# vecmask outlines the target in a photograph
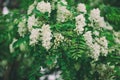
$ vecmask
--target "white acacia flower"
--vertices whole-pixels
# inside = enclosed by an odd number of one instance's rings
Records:
[[[86,13],[87,11],[86,12],[86,8],[85,4],[81,3],[79,3],[77,7],[77,11],[80,12]]]
[[[100,39],[100,43],[103,47],[107,48],[108,46],[108,40],[107,42],[106,37],[101,37]]]
[[[58,7],[57,14],[57,21],[60,22],[64,22],[68,20],[71,16],[72,15],[70,11],[66,8],[66,6],[59,5]]]
[[[27,31],[26,23],[26,19],[24,17],[23,19],[20,23],[19,21],[18,28],[18,32],[20,36],[24,37]]]
[[[95,60],[99,60],[98,59],[100,55],[100,45],[98,43],[94,43],[92,46],[92,53],[91,57],[95,59]]]
[[[91,19],[96,20],[100,18],[100,11],[97,7],[97,9],[94,9],[90,11],[90,15]]]
[[[18,40],[14,38],[12,42],[9,46],[10,53],[12,53],[16,50],[13,48],[14,43]]]
[[[29,39],[30,37],[30,45],[33,46],[38,43],[40,36],[40,29],[32,29],[31,33]]]
[[[92,47],[93,43],[92,44],[93,40],[91,31],[87,31],[83,36],[84,36],[86,43],[89,47]]]
[[[108,42],[106,38],[107,37],[101,37],[100,40],[100,44],[102,45],[101,48],[101,53],[105,56],[107,56],[108,52]]]
[[[31,14],[34,9],[36,4],[37,4],[36,0],[34,2],[34,3],[29,6],[27,13],[28,15]]]
[[[104,21],[104,17],[100,17],[97,21],[96,19],[96,23],[99,27],[104,28],[108,27],[106,26],[106,22]]]
[[[51,11],[51,6],[49,2],[46,2],[42,1],[38,3],[36,7],[37,9],[38,10],[43,13],[48,12],[50,15]]]
[[[47,25],[44,24],[41,29],[41,34],[42,38],[41,36],[42,41],[42,45],[45,49],[46,47],[46,50],[50,49],[51,45],[52,34],[50,28],[50,27],[51,26]]]
[[[76,18],[75,16],[76,24],[77,25],[83,24],[81,25],[85,26],[86,25],[85,20],[85,18],[83,14],[78,15]],[[80,22],[81,22],[81,23],[80,24]]]
[[[100,16],[100,11],[97,7],[97,9],[94,9],[90,11],[90,17],[89,18],[92,24],[91,25],[95,24],[94,25],[94,26],[104,28],[106,28],[106,22],[105,22],[103,17]]]
[[[86,27],[85,18],[83,14],[78,15],[76,18],[75,16],[76,24],[76,29],[74,30],[76,30],[78,34],[82,34],[84,30],[85,25]]]
[[[107,37],[102,37],[100,38],[96,38],[96,40],[100,45],[100,50],[103,56],[107,56],[108,52],[108,42],[106,38]]]
[[[27,23],[28,29],[30,31],[32,31],[34,25],[35,26],[36,26],[38,21],[37,20],[35,17],[35,15],[31,15],[33,16],[29,16]]]
[[[60,43],[61,42],[64,40],[64,36],[61,35],[63,34],[57,33],[54,34],[55,39],[54,42],[56,48]]]

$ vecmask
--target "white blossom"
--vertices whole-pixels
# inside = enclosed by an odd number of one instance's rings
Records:
[[[87,11],[86,12],[86,8],[85,4],[81,3],[79,3],[77,7],[77,11],[80,12],[86,13]]]
[[[87,31],[83,36],[84,36],[86,43],[89,47],[91,47],[93,43],[92,44],[93,40],[91,31]]]
[[[100,38],[96,38],[96,40],[100,45],[100,49],[103,56],[107,56],[108,52],[108,42],[106,38],[107,37],[102,37]]]
[[[106,38],[107,37],[101,37],[100,40],[100,44],[102,45],[101,48],[101,53],[105,56],[107,56],[108,52],[108,42]]]
[[[26,22],[26,20],[23,16],[23,19],[20,23],[19,21],[18,28],[18,32],[20,36],[24,37],[27,31]]]
[[[57,21],[60,22],[64,22],[68,20],[71,16],[72,15],[70,11],[65,7],[67,6],[58,6],[57,15]]]
[[[10,53],[13,53],[15,50],[13,46],[14,44],[14,43],[18,40],[14,38],[12,42],[9,46]]]
[[[94,24],[96,26],[104,28],[106,27],[106,22],[105,22],[103,17],[100,16],[100,11],[97,7],[97,9],[94,9],[90,11],[90,18],[89,18],[93,25]]]
[[[101,37],[100,39],[100,43],[103,47],[107,48],[108,46],[108,40],[107,42],[106,37]]]
[[[74,30],[76,30],[78,34],[82,34],[84,30],[85,25],[86,27],[85,18],[83,14],[78,15],[76,18],[75,16],[76,24],[76,29]]]
[[[30,45],[33,46],[38,43],[40,36],[40,29],[32,29],[31,33],[29,39],[30,37]]]
[[[43,13],[47,12],[50,13],[51,13],[51,6],[49,2],[46,2],[42,1],[38,3],[36,7],[37,9],[38,10]]]
[[[41,36],[42,42],[42,46],[48,50],[49,48],[50,50],[51,44],[52,34],[50,28],[50,27],[51,26],[47,25],[44,24],[41,29],[41,34],[42,38]]]
[[[34,25],[35,26],[36,26],[38,21],[37,20],[35,17],[35,15],[31,15],[33,16],[29,16],[27,23],[28,29],[30,31],[32,31]]]
[[[97,9],[94,9],[90,11],[90,18],[93,20],[98,20],[100,17],[100,11],[97,7]]]
[[[91,57],[95,59],[95,60],[99,60],[98,59],[100,55],[100,45],[98,43],[94,43],[92,46],[92,53]]]
[[[83,36],[84,36],[86,43],[90,48],[91,54],[90,55],[94,60],[98,60],[98,59],[100,55],[101,50],[101,46],[96,42],[93,43],[93,40],[91,31],[87,31]]]
[[[54,42],[56,48],[60,43],[61,42],[64,40],[64,36],[61,35],[63,34],[57,33],[54,34],[55,39]]]
[[[36,1],[36,0],[34,2],[34,3],[29,6],[27,13],[28,15],[31,14],[34,9],[37,2]]]

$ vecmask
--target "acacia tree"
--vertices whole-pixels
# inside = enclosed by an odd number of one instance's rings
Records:
[[[1,26],[6,26],[8,29],[2,28],[5,32],[1,31],[1,38],[0,43],[2,44],[1,49],[1,54],[6,54],[5,57],[1,57],[2,63],[6,66],[4,74],[4,80],[36,80],[44,78],[44,77],[48,76],[48,80],[50,78],[49,74],[53,74],[58,73],[59,77],[55,77],[59,80],[63,80],[61,79],[68,80],[118,80],[120,77],[119,73],[120,67],[119,68],[120,61],[119,63],[120,56],[119,58],[120,52],[119,48],[120,46],[119,32],[114,31],[112,27],[108,22],[103,19],[105,18],[101,16],[101,12],[99,8],[95,8],[91,9],[89,5],[81,3],[75,4],[68,2],[64,0],[58,0],[60,1],[55,0],[49,1],[35,0],[34,2],[32,1],[28,9],[26,14],[11,13],[8,15],[2,17],[3,21],[1,19]]]

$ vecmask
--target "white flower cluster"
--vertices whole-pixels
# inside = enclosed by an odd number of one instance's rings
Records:
[[[85,4],[81,3],[79,3],[77,7],[77,11],[80,12],[86,13],[87,11],[86,12],[86,8]]]
[[[86,43],[88,46],[92,46],[93,42],[92,44],[93,40],[91,31],[89,31],[87,32],[83,35],[85,39]]]
[[[50,49],[51,45],[52,34],[50,28],[50,27],[51,26],[47,25],[44,24],[41,29],[41,34],[42,38],[41,36],[42,42],[42,46],[46,48],[46,50]]]
[[[48,50],[51,46],[52,33],[51,32],[50,27],[51,26],[47,25],[44,24],[40,30],[39,28],[33,29],[35,28],[32,29],[29,39],[30,37],[30,44],[31,46],[35,46],[35,44],[36,44],[40,41],[42,40],[42,46],[47,49],[45,50]]]
[[[97,26],[102,28],[106,28],[106,21],[105,23],[104,18],[100,16],[100,10],[97,8],[98,9],[94,9],[90,11],[90,18],[89,18],[92,23],[92,25],[97,27]]]
[[[86,43],[90,48],[92,53],[91,54],[90,56],[96,60],[98,60],[98,58],[100,55],[101,52],[103,56],[107,56],[108,52],[108,43],[105,37],[97,38],[93,39],[91,31],[89,31],[87,32],[83,35],[85,39]],[[94,42],[94,40],[95,40],[95,41]]]
[[[23,19],[20,23],[19,21],[18,28],[18,32],[21,37],[24,37],[27,31],[26,22],[26,20],[23,16]]]
[[[91,48],[92,52],[91,57],[96,60],[98,60],[98,59],[100,55],[100,45],[96,42],[93,44],[92,44]]]
[[[65,37],[61,35],[63,34],[58,33],[54,34],[55,39],[54,42],[56,48],[60,43],[61,42],[63,42],[64,38]]]
[[[30,45],[33,46],[38,43],[38,42],[40,38],[40,29],[32,29],[30,36]]]
[[[107,56],[108,52],[108,40],[107,42],[106,37],[100,37],[102,38],[97,38],[96,40],[100,45],[100,50],[103,56]]]
[[[34,2],[34,3],[29,6],[27,13],[28,15],[31,14],[34,9],[36,4],[37,4],[36,0]]]
[[[103,28],[109,30],[113,30],[112,26],[107,22],[105,22],[104,17],[101,17],[100,15],[100,11],[97,7],[97,9],[94,9],[90,11],[90,15],[89,19],[91,22],[90,26],[94,27],[94,26],[99,29],[99,28]]]
[[[51,6],[49,2],[46,2],[42,1],[38,3],[36,7],[37,9],[38,10],[43,13],[48,12],[50,15],[51,11]]]
[[[99,47],[98,43],[94,43],[93,45],[93,40],[91,31],[87,31],[83,36],[84,36],[86,43],[90,48],[90,49],[92,53],[90,55],[93,59],[98,60],[98,58],[100,54],[100,45]]]
[[[61,5],[59,2],[57,8],[58,8],[57,11],[57,21],[60,22],[64,22],[68,20],[72,15],[70,11],[65,7],[67,6]],[[66,0],[63,0],[63,4],[68,4],[64,1]]]
[[[83,14],[78,15],[75,19],[76,21],[76,29],[74,30],[76,30],[78,34],[82,34],[84,30],[84,28],[86,25],[85,18]]]
[[[36,26],[38,21],[37,20],[35,17],[35,15],[31,15],[33,16],[29,16],[27,23],[28,29],[31,33],[32,30],[34,25],[35,26]]]

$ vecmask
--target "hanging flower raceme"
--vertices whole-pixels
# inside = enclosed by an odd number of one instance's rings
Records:
[[[40,29],[32,29],[29,39],[30,39],[30,45],[33,46],[38,43],[38,42],[40,39]]]
[[[91,52],[90,56],[95,60],[99,60],[98,59],[100,55],[100,45],[99,44],[95,42],[96,43],[93,43],[93,39],[91,31],[87,31],[83,36],[84,36],[86,43],[89,47]]]
[[[99,60],[98,59],[100,55],[100,45],[99,44],[95,42],[96,43],[92,44],[91,49],[92,52],[90,56],[95,60]]]
[[[63,0],[63,2],[61,2],[65,5],[62,5],[59,3],[58,2],[57,9],[57,21],[60,22],[64,22],[68,20],[72,15],[70,11],[66,8],[65,4],[66,5],[68,4]]]
[[[106,38],[107,37],[102,37],[100,38],[96,38],[96,40],[99,44],[100,46],[100,50],[103,56],[107,56],[108,52],[108,42]]]
[[[79,12],[86,13],[87,12],[85,4],[81,3],[79,3],[77,7],[77,11]]]
[[[83,35],[85,39],[86,43],[90,48],[91,53],[90,56],[96,60],[98,60],[98,59],[100,55],[101,52],[103,56],[107,56],[108,52],[108,42],[105,37],[97,38],[94,39],[92,36],[92,35],[91,31],[86,32],[84,35]],[[94,44],[93,42],[94,40]]]
[[[36,9],[40,11],[42,13],[46,13],[47,11],[50,15],[51,11],[51,6],[49,2],[46,2],[42,1],[38,3],[36,7]]]
[[[21,37],[24,37],[27,31],[26,22],[26,18],[23,17],[23,19],[20,23],[19,21],[18,28],[18,32]]]
[[[50,28],[51,27],[47,24],[48,25],[44,24],[41,29],[41,33],[42,45],[45,49],[46,47],[46,50],[50,49],[51,45],[52,34]]]
[[[63,34],[57,33],[54,34],[55,39],[54,42],[56,48],[60,43],[61,42],[63,42],[64,38],[65,37],[61,35]]]
[[[76,24],[76,29],[74,30],[76,30],[78,34],[82,34],[84,30],[85,25],[86,27],[85,18],[83,14],[78,15],[76,18],[75,16]]]
[[[38,22],[36,18],[35,19],[35,15],[31,15],[33,16],[29,16],[27,23],[28,29],[31,33],[31,30],[32,32],[33,26],[37,26],[37,22]]]
[[[93,40],[91,31],[88,31],[83,35],[85,39],[87,45],[91,47],[93,43],[92,44]]]
[[[27,13],[28,15],[31,14],[35,7],[37,3],[36,0],[34,2],[34,3],[29,6]]]
[[[90,17],[89,18],[91,22],[91,25],[96,27],[103,28],[107,29],[112,30],[111,26],[106,23],[103,16],[102,18],[100,15],[100,11],[97,7],[97,9],[94,9],[90,11]]]

